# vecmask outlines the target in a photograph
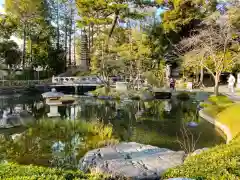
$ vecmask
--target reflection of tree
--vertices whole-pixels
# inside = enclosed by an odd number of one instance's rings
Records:
[[[82,156],[87,150],[99,147],[109,142],[115,142],[112,138],[112,127],[104,125],[98,122],[87,123],[82,121],[72,121],[60,120],[43,119],[39,123],[34,125],[26,131],[19,137],[14,140],[9,140],[4,137],[1,137],[0,142],[1,143],[0,150],[1,154],[6,154],[6,159],[16,162],[26,164],[35,164],[47,166],[51,166],[52,164],[49,160],[53,158],[52,149],[53,144],[60,141],[65,144],[64,153],[64,158],[67,157],[66,161],[70,160],[75,150],[79,151],[78,152],[78,156]],[[81,143],[74,144],[73,141],[77,134],[81,139]]]

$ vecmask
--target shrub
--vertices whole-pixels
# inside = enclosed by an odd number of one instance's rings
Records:
[[[240,139],[239,137],[227,145],[221,145],[213,148],[207,151],[195,156],[191,156],[186,159],[183,165],[169,170],[164,174],[164,178],[181,177],[206,180],[235,180],[240,179],[240,150],[239,152],[240,146]]]
[[[108,178],[101,175],[95,174],[97,175],[85,174],[80,171],[68,171],[60,169],[42,167],[30,165],[26,166],[27,165],[21,165],[9,163],[10,164],[1,164],[0,167],[0,179],[9,180],[35,180],[33,179],[42,180],[75,180],[73,179],[99,180],[108,179]]]
[[[235,137],[240,131],[240,119],[239,114],[240,108],[240,104],[235,104],[227,108],[218,114],[217,117],[218,121],[219,121],[224,124],[227,125],[231,132],[233,137]]]
[[[205,103],[204,105],[205,109],[204,109],[206,113],[207,113],[211,116],[216,117],[218,113],[222,112],[223,110],[232,105],[233,105],[233,102],[226,96],[217,96],[213,95],[215,96],[210,96],[208,99],[208,103]]]
[[[177,95],[177,99],[182,100],[189,100],[190,98],[189,94],[186,92],[182,92]]]

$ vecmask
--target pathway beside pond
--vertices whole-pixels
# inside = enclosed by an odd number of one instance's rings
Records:
[[[240,102],[240,92],[230,93],[228,88],[227,85],[222,85],[220,86],[219,87],[219,93],[224,94],[222,95],[228,96],[231,100],[236,102]],[[198,89],[193,89],[192,92],[209,92],[213,93],[214,91],[214,87],[204,87],[206,88]],[[177,91],[185,91],[188,89],[179,89],[178,87]],[[235,91],[237,91],[237,88],[235,88]]]

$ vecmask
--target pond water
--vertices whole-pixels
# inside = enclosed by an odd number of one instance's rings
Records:
[[[34,95],[18,95],[7,97],[0,97],[0,105],[1,109],[11,109],[12,112],[17,107],[30,111],[36,118],[36,122],[28,127],[20,127],[9,129],[0,129],[1,138],[0,139],[0,158],[2,159],[14,161],[25,164],[35,164],[47,166],[75,166],[77,163],[76,159],[79,159],[88,150],[98,147],[99,141],[103,140],[102,136],[106,138],[108,134],[102,135],[101,132],[109,131],[101,127],[90,134],[85,131],[86,127],[80,123],[85,122],[98,121],[112,127],[112,131],[113,137],[119,141],[132,141],[175,150],[182,150],[189,151],[200,148],[213,146],[225,142],[221,132],[205,120],[198,118],[197,111],[198,100],[204,100],[203,96],[196,94],[192,94],[189,100],[184,101],[173,98],[170,100],[157,100],[144,102],[140,101],[104,101],[86,97],[79,97],[77,105],[73,107],[60,107],[61,120],[44,118],[50,108],[43,105],[40,100],[40,95],[36,94]],[[193,121],[199,124],[197,127],[188,128],[187,124]],[[86,135],[84,148],[78,148]],[[99,131],[96,137],[95,131]]]

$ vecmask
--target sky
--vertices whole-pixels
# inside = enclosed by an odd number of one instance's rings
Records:
[[[0,13],[4,12],[3,11],[3,8],[4,0],[0,0]]]

